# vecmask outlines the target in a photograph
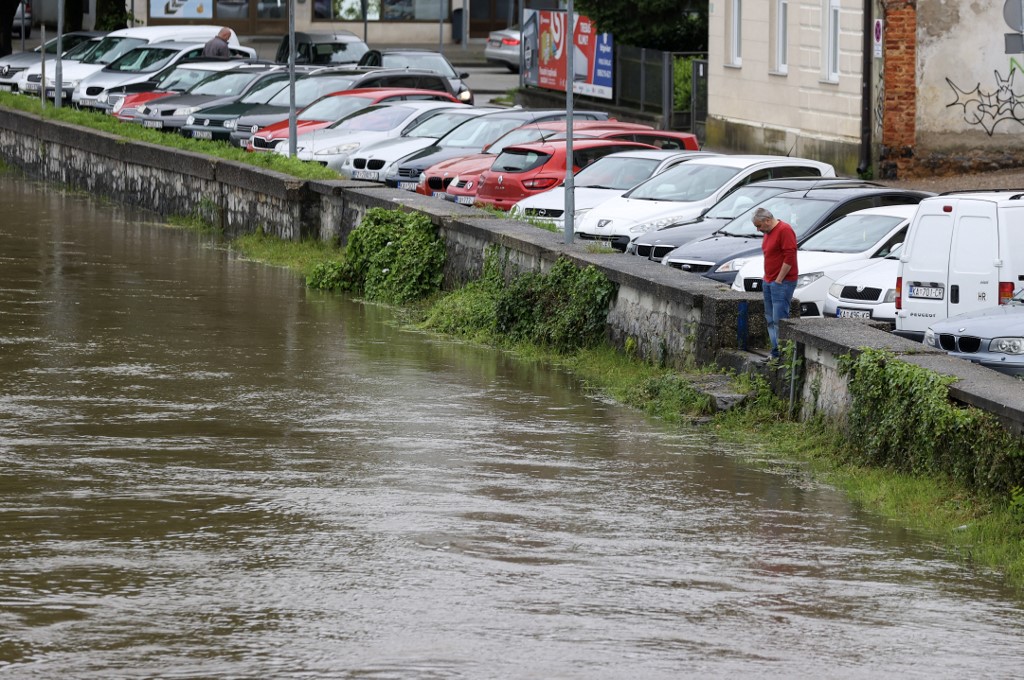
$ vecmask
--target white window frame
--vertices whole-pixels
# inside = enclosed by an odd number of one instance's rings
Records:
[[[823,0],[823,55],[824,79],[828,82],[837,83],[839,79],[840,29],[840,0]]]
[[[728,40],[728,64],[732,66],[738,67],[742,65],[742,0],[728,0],[727,32]]]
[[[789,0],[773,0],[772,9],[772,40],[771,44],[772,56],[772,70],[774,74],[784,75],[788,73],[788,18]]]

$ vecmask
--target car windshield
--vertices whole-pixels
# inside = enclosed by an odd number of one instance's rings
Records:
[[[154,81],[155,89],[183,92],[187,90],[211,75],[211,71],[200,70],[192,68],[175,67],[166,70]]]
[[[522,119],[493,117],[484,116],[470,120],[455,128],[447,135],[439,140],[437,146],[444,148],[481,148],[493,141],[510,130],[520,126],[524,123]]]
[[[351,89],[358,76],[335,76],[315,78],[306,78],[295,83],[295,98],[296,106],[302,108],[308,106],[314,101],[330,93]],[[289,88],[285,87],[266,103],[270,105],[285,107],[289,107]]]
[[[367,45],[361,42],[319,43],[313,45],[311,61],[314,64],[334,64],[357,63],[360,59],[369,49]]]
[[[297,116],[297,120],[310,121],[336,121],[354,112],[372,105],[374,101],[371,96],[335,95],[322,98],[312,103]]]
[[[346,117],[328,126],[330,129],[356,131],[386,131],[393,130],[404,122],[410,116],[417,110],[410,107],[382,105],[376,105],[350,114]]]
[[[288,79],[288,75],[284,73],[268,77],[262,80],[258,83],[248,92],[242,97],[238,101],[245,104],[265,104],[269,102],[282,91],[287,91]]]
[[[89,37],[82,35],[71,36],[65,35],[63,38],[64,58],[68,58],[72,51],[81,45],[86,45],[86,49],[91,46]],[[52,55],[57,54],[57,37],[45,43],[45,54]],[[38,53],[44,48],[38,46],[34,51]]]
[[[631,190],[625,195],[632,199],[680,202],[698,201],[706,198],[722,187],[725,183],[739,172],[740,168],[702,164],[695,162],[686,162],[658,174]]]
[[[418,53],[385,53],[381,55],[383,68],[412,68],[430,70],[449,78],[457,78],[458,74],[443,55],[428,52]]]
[[[180,50],[173,48],[148,48],[144,47],[130,51],[109,64],[105,69],[117,72],[143,73],[156,71],[163,67],[175,56],[179,54]]]
[[[231,96],[239,94],[261,74],[257,72],[224,71],[211,74],[207,71],[207,76],[188,90],[189,94],[202,95]]]
[[[612,155],[599,159],[581,170],[575,174],[573,184],[578,188],[612,189],[625,191],[645,180],[651,176],[660,164],[659,159],[620,157]]]
[[[98,41],[90,51],[81,59],[81,63],[96,64],[109,64],[136,47],[146,44],[147,40],[136,38],[107,36]]]
[[[417,124],[403,135],[409,137],[440,138],[467,120],[478,116],[473,110],[459,111],[446,111],[439,114]]]
[[[800,197],[775,196],[761,203],[757,208],[766,208],[777,218],[791,225],[798,239],[815,224],[834,206],[834,202]],[[751,221],[755,208],[753,207],[724,226],[719,232],[728,236],[757,237],[761,236]]]
[[[786,189],[763,187],[758,187],[755,183],[738,188],[711,207],[705,215],[705,218],[730,220],[744,213],[752,207],[773,196],[786,191]]]
[[[812,236],[801,246],[799,250],[842,253],[857,253],[865,251],[873,247],[898,225],[906,220],[902,217],[882,215],[861,215],[854,213],[842,217]]]
[[[80,42],[73,47],[65,51],[62,56],[62,60],[69,61],[79,61],[99,44],[99,39],[92,39]],[[56,46],[55,43],[52,53],[48,48],[47,53],[56,54]]]

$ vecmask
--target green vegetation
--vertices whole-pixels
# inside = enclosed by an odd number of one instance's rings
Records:
[[[676,57],[673,61],[673,108],[677,111],[690,111],[691,107],[693,62],[697,57]]]
[[[203,154],[259,167],[305,179],[339,179],[337,173],[318,164],[306,162],[272,153],[251,153],[232,147],[228,143],[193,139],[176,134],[145,128],[140,125],[126,123],[113,116],[98,112],[80,110],[69,107],[56,108],[48,104],[44,106],[38,99],[19,94],[0,93],[0,105],[34,114],[46,119],[59,121],[93,129],[115,135],[126,140],[142,142]]]

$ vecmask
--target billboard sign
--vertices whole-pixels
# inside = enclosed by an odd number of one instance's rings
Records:
[[[607,99],[613,98],[613,44],[612,35],[608,33],[597,33],[590,19],[574,13],[571,32],[568,26],[568,17],[565,11],[525,9],[524,13],[523,30],[523,71],[526,84],[565,92],[567,81],[571,81],[573,92]],[[573,49],[573,73],[571,79],[566,74],[566,49]]]

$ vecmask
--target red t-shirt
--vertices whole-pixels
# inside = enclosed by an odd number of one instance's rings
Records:
[[[780,220],[773,229],[763,236],[762,249],[764,256],[764,279],[767,283],[776,281],[783,263],[788,263],[790,267],[784,281],[794,281],[798,278],[797,255],[797,244],[795,234],[791,226]]]

